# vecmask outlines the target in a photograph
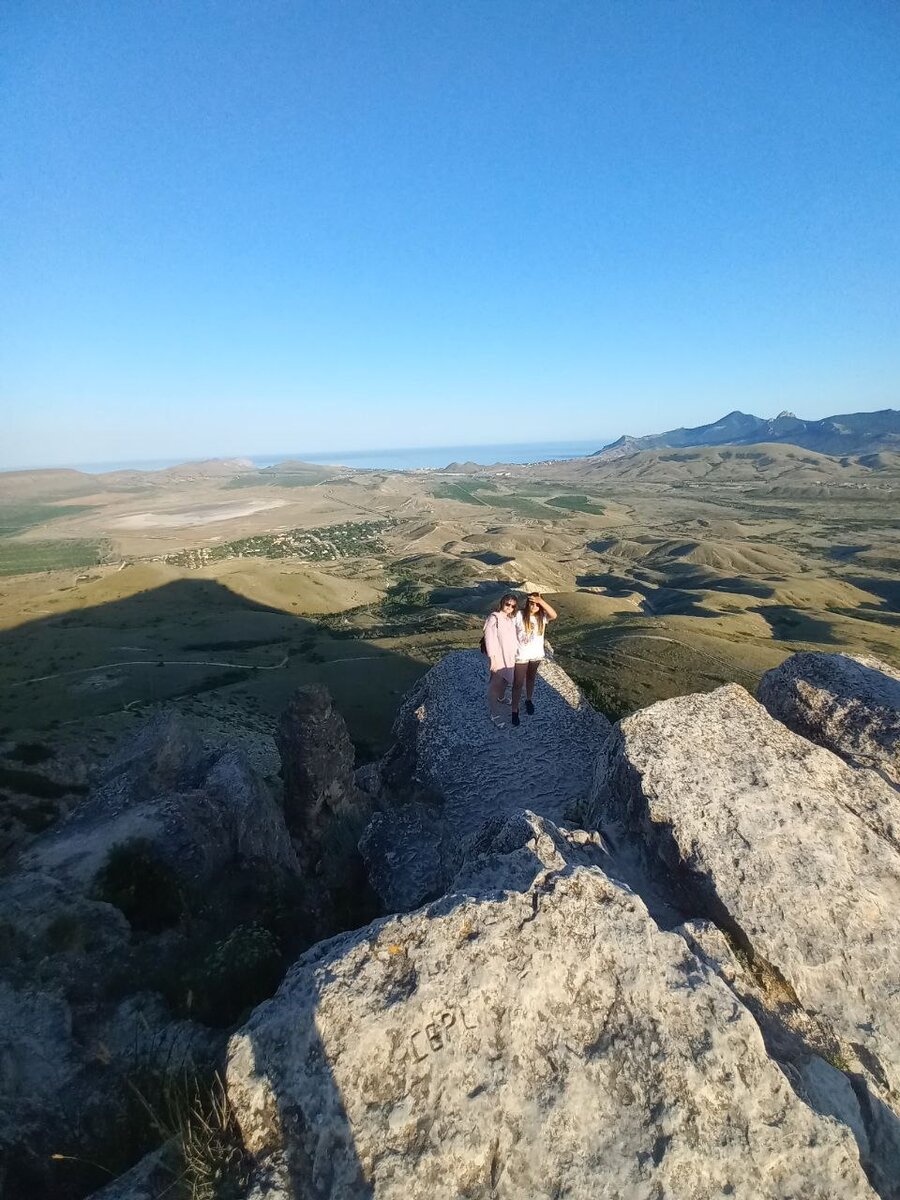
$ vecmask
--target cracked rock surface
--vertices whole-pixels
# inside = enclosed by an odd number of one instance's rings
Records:
[[[763,674],[757,693],[758,698],[771,714],[796,732],[834,751],[853,766],[875,769],[900,788],[900,673],[881,661],[870,657],[810,652],[793,655],[778,667]]]
[[[296,1195],[411,1200],[447,1196],[517,1200],[733,1196],[745,1200],[873,1197],[848,1126],[803,1104],[766,1052],[757,1024],[718,975],[692,954],[681,937],[658,930],[639,897],[583,861],[600,850],[591,838],[571,840],[528,813],[484,838],[474,857],[467,885],[474,894],[480,871],[490,866],[492,887],[488,895],[452,894],[420,912],[388,918],[312,949],[295,964],[274,998],[259,1007],[230,1043],[227,1085],[247,1146],[261,1161],[287,1171]],[[528,854],[534,859],[534,881],[518,892]]]
[[[478,651],[458,651],[447,655],[428,672],[405,699],[393,728],[395,744],[379,765],[377,811],[361,845],[373,886],[390,912],[410,909],[444,892],[461,863],[465,846],[485,821],[530,809],[557,823],[582,807],[590,793],[596,758],[610,727],[606,719],[594,711],[569,676],[552,661],[542,662],[535,692],[536,713],[529,717],[522,706],[521,726],[498,728],[489,721],[486,700],[487,662]]]
[[[897,792],[873,772],[854,770],[832,753],[790,732],[736,684],[708,694],[685,696],[656,704],[620,722],[607,743],[598,772],[597,812],[611,814],[642,842],[650,869],[669,876],[690,907],[732,933],[750,957],[783,991],[783,1002],[798,1005],[834,1033],[849,1073],[872,1112],[882,1156],[892,1164],[894,1180],[900,1179],[900,901],[900,857],[895,840]]]

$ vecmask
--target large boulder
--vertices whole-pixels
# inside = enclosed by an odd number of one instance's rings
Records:
[[[34,841],[19,859],[21,869],[49,874],[82,891],[91,892],[113,849],[136,844],[166,868],[183,885],[195,893],[235,864],[264,863],[267,868],[296,874],[298,866],[281,810],[271,793],[238,750],[208,750],[178,714],[166,712],[152,719],[114,755],[95,789],[66,819]]]
[[[660,932],[639,898],[594,867],[572,866],[568,859],[603,854],[594,838],[572,839],[531,816],[500,825],[480,842],[464,894],[449,895],[428,909],[387,919],[314,948],[297,962],[274,998],[259,1007],[230,1045],[226,1087],[247,1147],[261,1163],[287,1164],[292,1187],[278,1186],[275,1195],[412,1200],[451,1195],[513,1199],[731,1195],[744,1200],[873,1197],[848,1126],[803,1104],[766,1052],[756,1023],[718,976],[690,953],[682,937]],[[474,895],[485,867],[490,891]],[[533,883],[518,891],[533,867]]]
[[[689,907],[727,931],[758,975],[767,976],[785,1004],[795,1004],[825,1026],[840,1058],[883,1120],[879,1137],[900,1178],[900,1125],[892,1109],[900,1110],[900,857],[897,846],[898,794],[873,772],[853,770],[834,754],[790,732],[736,684],[709,693],[662,701],[620,722],[607,743],[599,766],[595,811],[602,820],[618,821],[643,843],[652,870],[667,875]]]
[[[900,673],[878,659],[868,657],[808,652],[793,655],[778,667],[764,673],[756,696],[770,713],[797,733],[833,751],[853,765],[878,770],[895,785],[900,786]]]
[[[552,661],[542,663],[535,693],[536,715],[526,716],[523,705],[520,727],[497,728],[489,719],[486,703],[487,670],[484,657],[476,651],[457,651],[442,658],[406,697],[393,727],[394,744],[379,766],[378,810],[360,845],[372,884],[388,911],[408,910],[443,893],[459,868],[466,846],[486,820],[508,816],[527,808],[558,823],[582,807],[590,793],[596,757],[609,728],[608,721],[593,710],[572,680]]]

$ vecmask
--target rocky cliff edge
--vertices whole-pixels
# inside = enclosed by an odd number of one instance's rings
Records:
[[[297,695],[278,728],[283,786],[270,789],[233,750],[206,745],[170,714],[162,713],[116,754],[94,791],[62,824],[36,839],[0,884],[6,918],[0,979],[0,1138],[6,1195],[15,1200],[22,1159],[63,1145],[72,1117],[108,1131],[130,1093],[134,1070],[158,1062],[225,1064],[224,1130],[233,1193],[249,1200],[376,1197],[568,1198],[723,1196],[758,1198],[900,1197],[900,874],[896,674],[883,664],[842,655],[797,656],[762,679],[758,701],[736,685],[662,702],[609,727],[555,663],[542,666],[532,716],[499,730],[486,717],[484,659],[466,652],[449,655],[422,679],[400,709],[389,754],[354,775],[347,729],[320,688]],[[104,1200],[171,1200],[179,1154],[170,1144],[97,1193]]]

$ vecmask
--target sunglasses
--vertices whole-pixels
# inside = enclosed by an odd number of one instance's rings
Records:
[[[503,602],[502,608],[512,608],[516,607],[516,601]]]

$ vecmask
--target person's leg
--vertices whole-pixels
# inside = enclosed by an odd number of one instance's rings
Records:
[[[531,716],[534,712],[533,695],[539,664],[538,660],[527,664],[527,671],[525,683],[526,695],[526,711]]]
[[[516,663],[514,670],[514,677],[512,689],[512,710],[514,714],[518,714],[522,688],[526,680],[526,672],[527,664],[523,663]]]
[[[500,708],[507,684],[503,671],[493,671],[490,675],[488,689],[488,705],[489,713],[492,718],[500,719]]]

